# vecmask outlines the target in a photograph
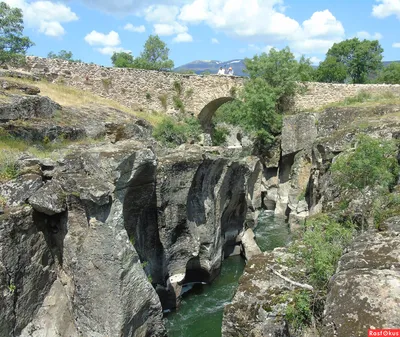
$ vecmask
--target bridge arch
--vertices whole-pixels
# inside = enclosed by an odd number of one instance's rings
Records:
[[[211,101],[203,107],[203,108],[198,115],[198,120],[199,118],[200,123],[205,131],[208,132],[210,131],[212,118],[219,107],[228,102],[232,102],[235,98],[230,96],[225,96],[227,97],[220,97],[215,99]]]

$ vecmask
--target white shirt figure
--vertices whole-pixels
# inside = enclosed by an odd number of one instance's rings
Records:
[[[218,75],[224,75],[225,73],[224,69],[221,67],[220,68],[218,72]]]
[[[233,76],[234,73],[232,67],[230,67],[227,74]]]

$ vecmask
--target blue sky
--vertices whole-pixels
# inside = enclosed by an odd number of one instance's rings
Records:
[[[357,36],[362,39],[378,39],[384,49],[384,60],[400,60],[400,0],[209,0],[121,0],[117,1],[105,0],[75,0],[53,1],[17,0],[3,0],[12,6],[22,8],[24,13],[25,33],[37,44],[27,53],[39,56],[46,56],[49,51],[57,52],[62,49],[73,51],[75,58],[104,65],[111,65],[110,58],[113,51],[131,51],[134,57],[139,55],[148,36],[157,33],[168,45],[171,51],[170,56],[177,66],[196,60],[216,60],[225,61],[238,58],[250,57],[274,47],[280,49],[288,45],[297,57],[303,54],[311,58],[315,64],[324,59],[325,53],[333,43]]]

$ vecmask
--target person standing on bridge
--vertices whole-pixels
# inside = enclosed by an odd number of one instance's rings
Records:
[[[222,69],[222,65],[219,69],[218,73],[216,74],[221,75],[225,75],[225,72],[223,68]]]

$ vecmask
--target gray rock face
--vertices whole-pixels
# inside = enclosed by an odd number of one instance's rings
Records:
[[[58,163],[51,163],[51,170],[42,173],[52,179],[29,199],[34,208],[26,207],[15,214],[12,208],[10,213],[0,216],[0,336],[34,336],[97,337],[110,336],[161,337],[166,335],[162,322],[162,308],[157,294],[149,281],[125,228],[124,213],[129,202],[125,198],[130,186],[141,183],[140,179],[134,180],[141,168],[155,164],[155,154],[149,149],[141,149],[141,144],[130,143],[117,146],[106,145],[102,147],[88,148],[74,152]],[[39,166],[46,170],[49,166],[39,161]],[[24,158],[27,165],[34,161]]]
[[[0,216],[0,335],[5,337],[12,336],[19,336],[22,330],[33,318],[47,294],[56,278],[56,274],[53,257],[48,242],[48,234],[40,219],[35,216],[30,207],[26,206],[21,208],[16,208],[10,213]]]
[[[273,273],[270,268],[274,268],[282,273],[286,274],[284,267],[277,262],[278,258],[283,259],[288,255],[283,249],[276,249],[272,252],[254,256],[248,261],[244,273],[239,282],[239,286],[231,303],[225,306],[222,325],[222,337],[229,337],[247,336],[264,337],[270,336],[283,337],[288,337],[290,336],[287,324],[283,318],[283,314],[287,305],[277,298],[291,289],[291,285]]]
[[[50,117],[54,114],[57,109],[60,109],[60,106],[47,97],[37,96],[10,96],[12,102],[8,103],[4,103],[0,104],[0,121],[5,121],[21,119],[43,118]]]
[[[364,336],[368,333],[368,329],[391,328],[398,328],[400,324],[400,317],[399,312],[400,304],[400,233],[399,229],[400,217],[387,220],[385,226],[387,230],[383,232],[377,232],[373,231],[365,233],[357,239],[347,253],[342,256],[337,272],[330,282],[328,296],[325,308],[324,328],[322,336],[358,336]]]
[[[297,114],[292,116],[286,116],[284,119],[283,124],[281,145],[282,149],[282,156],[295,153],[301,150],[310,148],[316,138],[318,133],[316,123],[316,117],[311,114]]]
[[[64,192],[60,184],[51,180],[50,182],[45,185],[33,194],[28,200],[30,205],[37,211],[51,216],[57,214],[64,212],[66,209],[66,204]]]
[[[259,191],[254,186],[261,178],[256,159],[251,157],[246,161],[232,161],[226,158],[217,158],[211,154],[205,154],[199,149],[160,156],[155,183],[149,175],[154,174],[154,167],[144,168],[143,176],[147,183],[141,187],[141,191],[136,191],[130,214],[128,233],[133,233],[137,250],[142,259],[148,261],[153,280],[164,286],[168,294],[163,300],[165,308],[178,306],[181,285],[186,282],[200,281],[209,282],[218,275],[223,257],[231,254],[235,249],[237,236],[242,232],[250,209],[261,208],[261,198],[254,197]],[[146,197],[139,199],[137,195],[149,195],[154,190],[153,199]],[[165,285],[164,279],[169,279]]]

